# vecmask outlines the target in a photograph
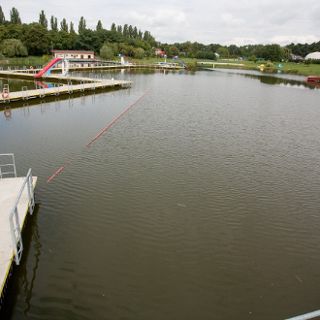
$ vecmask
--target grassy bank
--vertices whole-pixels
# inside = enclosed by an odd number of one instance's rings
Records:
[[[309,64],[301,63],[285,62],[281,62],[282,67],[280,69],[283,73],[294,74],[306,76],[313,75],[320,75],[320,64]],[[269,63],[267,62],[262,62],[242,61],[238,61],[236,62],[240,64],[240,63],[244,65],[241,69],[254,70],[259,70],[259,66],[262,64],[266,65]],[[271,67],[269,68],[269,72],[277,72],[278,69],[277,66],[280,63],[273,63]],[[226,62],[235,63],[235,61],[233,60],[221,60],[216,62]],[[217,66],[220,68],[236,68],[238,67],[228,66]]]
[[[320,64],[309,64],[301,63],[283,62],[281,70],[284,73],[301,75],[305,76],[312,75],[320,75]],[[0,60],[0,66],[14,66],[25,67],[29,68],[31,66],[41,66],[45,64],[53,58],[50,56],[44,56],[40,57],[32,56],[22,58],[6,58]],[[234,63],[243,64],[243,66],[223,65],[217,65],[218,68],[238,69],[255,70],[259,70],[259,65],[263,64],[267,65],[267,62],[258,62],[234,60],[219,60],[215,62],[222,63]],[[151,64],[165,61],[164,58],[149,57],[151,58],[136,59],[126,58],[130,62],[141,64]],[[191,69],[195,69],[197,60],[202,61],[206,59],[181,58]],[[269,68],[269,72],[277,72],[277,65],[280,63],[273,63],[271,68]],[[172,59],[167,59],[167,62],[179,62],[179,61]],[[119,61],[119,58],[115,58],[114,60]],[[212,61],[213,63],[216,61]]]

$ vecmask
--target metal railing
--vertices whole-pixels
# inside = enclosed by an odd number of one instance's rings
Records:
[[[0,179],[4,178],[4,176],[11,175],[14,177],[17,177],[17,174],[15,160],[14,154],[10,153],[6,154],[0,154]],[[2,159],[6,159],[7,158],[11,158],[11,162],[7,163],[2,163],[2,161],[7,161]],[[9,170],[11,171],[8,171]]]
[[[15,257],[15,262],[19,266],[22,255],[23,249],[23,245],[21,232],[22,226],[19,220],[19,210],[18,208],[21,198],[27,188],[28,203],[29,213],[32,215],[35,205],[32,172],[30,168],[19,192],[9,217],[11,237],[12,239],[12,244]]]
[[[320,318],[320,310],[316,310],[318,311],[315,311],[302,315],[291,318],[286,319],[288,320],[299,320],[318,319],[319,316]]]

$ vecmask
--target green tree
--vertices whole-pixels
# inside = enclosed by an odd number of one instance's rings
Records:
[[[70,34],[75,34],[75,31],[73,22],[70,22],[70,27],[69,31],[70,29]]]
[[[114,56],[114,52],[111,46],[107,44],[105,44],[101,47],[100,52],[100,57],[104,59],[109,60],[113,58]]]
[[[30,23],[32,24],[26,25],[24,32],[24,41],[23,41],[26,46],[30,55],[40,55],[45,54],[49,52],[50,44],[48,32],[45,27],[44,27],[38,23]]]
[[[229,52],[228,48],[224,47],[223,48],[222,46],[218,48],[217,51],[217,52],[221,58],[229,58]]]
[[[56,31],[58,31],[58,22],[56,17],[52,16],[51,17],[50,22],[51,30]]]
[[[144,58],[145,54],[145,52],[143,48],[136,48],[134,51],[134,58],[140,59]]]
[[[116,29],[117,32],[122,34],[122,27],[123,26],[119,25],[117,27],[117,31]]]
[[[133,38],[133,29],[132,25],[129,25],[128,30],[128,34],[129,38]]]
[[[115,23],[112,23],[111,25],[111,29],[110,30],[114,32],[117,31],[117,28]]]
[[[13,7],[10,12],[10,22],[14,24],[21,24],[21,20],[18,10],[14,7]]]
[[[103,28],[101,20],[99,20],[96,27],[96,31],[102,30]]]
[[[39,25],[40,23],[43,27],[47,28],[48,26],[48,21],[44,12],[44,10],[41,10],[40,14],[39,15]]]
[[[27,56],[28,54],[27,48],[23,45],[21,41],[17,39],[6,39],[2,42],[1,47],[1,52],[4,56],[11,57],[16,57]]]
[[[123,35],[124,37],[128,37],[129,36],[128,31],[128,26],[126,23],[123,27]]]
[[[65,18],[63,18],[60,24],[60,30],[65,32],[68,33],[68,24]]]
[[[2,8],[0,5],[0,25],[1,25],[5,23],[5,18],[4,14],[2,10]]]
[[[83,16],[80,18],[80,19],[78,27],[78,32],[79,34],[86,30],[86,21]]]

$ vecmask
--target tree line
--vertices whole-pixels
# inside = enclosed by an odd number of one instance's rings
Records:
[[[36,56],[50,54],[52,49],[69,50],[91,50],[99,53],[103,46],[108,46],[114,55],[119,53],[133,57],[137,56],[141,57],[142,54],[147,56],[153,54],[152,48],[156,45],[156,41],[149,31],[142,31],[135,26],[126,24],[122,26],[112,23],[110,29],[105,29],[101,21],[98,21],[95,29],[88,28],[84,17],[80,17],[77,29],[73,21],[69,22],[64,18],[59,22],[56,16],[52,16],[48,19],[44,11],[41,10],[38,21],[27,24],[22,22],[19,12],[16,8],[11,8],[9,21],[6,18],[0,6],[0,50],[1,54],[8,57],[34,55]]]
[[[260,59],[276,61],[290,60],[291,54],[305,56],[312,51],[320,51],[320,42],[309,44],[293,44],[283,47],[277,44],[236,46],[238,45],[223,46],[219,44],[212,44],[206,45],[196,42],[188,42],[170,44],[157,42],[149,31],[142,31],[135,26],[126,24],[122,25],[111,24],[109,29],[105,29],[100,19],[94,29],[88,28],[84,17],[80,17],[77,28],[73,22],[69,22],[64,18],[60,21],[54,16],[48,18],[43,10],[39,13],[38,21],[27,24],[22,22],[17,8],[12,8],[7,21],[0,5],[0,54],[6,57],[50,54],[52,49],[91,50],[99,54],[102,58],[111,59],[116,55],[121,54],[131,57],[140,58],[154,56],[156,47],[162,49],[168,57],[178,56],[183,57],[214,60],[218,58],[242,58],[255,61]]]

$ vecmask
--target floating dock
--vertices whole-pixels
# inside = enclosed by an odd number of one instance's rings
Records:
[[[11,163],[0,164],[0,309],[1,307],[1,302],[4,297],[6,287],[14,261],[18,266],[22,256],[23,248],[22,235],[21,235],[26,219],[28,210],[32,214],[35,205],[34,198],[34,189],[37,181],[37,177],[33,177],[30,168],[26,177],[16,177],[16,172],[14,158],[14,154],[1,154],[0,158],[12,158]],[[13,175],[13,177],[4,177],[8,174]]]
[[[56,86],[47,88],[43,88],[10,92],[7,94],[3,93],[0,97],[0,103],[6,103],[39,98],[43,98],[47,96],[55,96],[80,92],[86,92],[98,89],[119,88],[127,88],[133,85],[131,81],[107,79],[100,79],[81,77],[77,77],[57,75],[50,75],[42,78],[41,80],[54,82],[59,84]],[[35,80],[33,74],[24,73],[7,71],[0,71],[0,75],[4,75],[10,77],[24,79]]]

